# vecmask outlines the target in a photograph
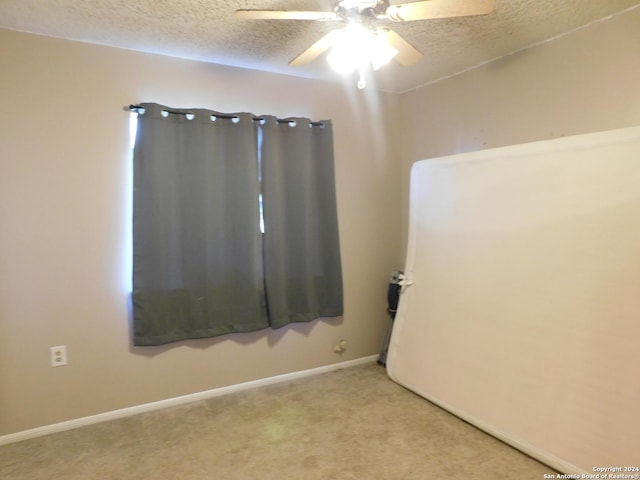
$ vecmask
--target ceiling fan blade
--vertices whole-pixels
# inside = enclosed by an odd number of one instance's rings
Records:
[[[334,45],[337,39],[342,32],[341,28],[328,33],[295,58],[289,62],[289,65],[296,66],[304,65],[310,63],[323,53]]]
[[[318,11],[289,11],[267,10],[245,9],[239,9],[234,12],[234,15],[238,18],[244,19],[273,20],[317,20],[321,21],[336,20],[337,16],[334,12]]]
[[[379,31],[379,35],[384,35],[385,40],[399,52],[393,59],[403,66],[407,66],[415,64],[423,58],[423,54],[402,37],[391,29],[386,28]]]
[[[406,21],[431,19],[464,16],[483,15],[491,13],[494,9],[495,5],[495,0],[426,0],[409,3],[405,3],[392,5],[388,7],[384,16],[390,20],[399,22]]]

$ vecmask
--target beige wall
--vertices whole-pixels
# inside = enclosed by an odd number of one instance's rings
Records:
[[[390,140],[396,138],[396,97],[384,94],[374,96],[353,87],[163,57],[6,31],[0,31],[0,396],[0,435],[120,408],[377,354],[386,324],[386,289],[389,273],[402,262],[397,215],[400,206],[399,177]],[[122,106],[141,101],[153,101],[177,107],[206,107],[225,112],[245,111],[333,120],[334,128],[339,215],[345,286],[345,314],[342,321],[316,322],[282,329],[185,342],[158,348],[131,348],[127,307],[128,200],[131,186],[128,145],[129,115]],[[49,346],[68,345],[69,366],[55,368],[49,367]],[[341,356],[332,351],[339,336],[347,339],[347,351]]]
[[[506,57],[466,73],[404,94],[401,99],[401,117],[404,123],[402,142],[404,154],[403,176],[404,194],[403,213],[408,200],[407,181],[411,164],[419,160],[463,152],[625,127],[640,124],[640,8],[635,8],[608,20],[600,21],[562,37]],[[405,217],[403,231],[407,231]]]
[[[640,8],[463,74],[398,96],[356,91],[353,87],[250,71],[58,40],[0,30],[0,435],[133,405],[375,354],[385,327],[386,282],[390,271],[403,264],[409,168],[417,160],[460,152],[640,124],[640,64],[636,47],[640,42]],[[299,325],[273,332],[259,332],[143,349],[131,347],[126,302],[127,202],[130,186],[128,162],[128,115],[121,106],[137,101],[154,101],[177,107],[200,106],[220,110],[330,118],[334,123],[338,196],[347,313],[342,321]],[[49,346],[67,344],[70,366],[50,368]],[[341,357],[331,352],[337,337],[348,339],[348,351]]]

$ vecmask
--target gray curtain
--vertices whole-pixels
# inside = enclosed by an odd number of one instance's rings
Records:
[[[158,104],[143,104],[144,113],[139,116],[134,155],[133,278],[134,345],[157,345],[190,338],[208,337],[233,332],[258,330],[269,326],[265,301],[259,207],[258,201],[260,190],[257,157],[257,125],[250,114],[237,114],[238,121],[220,116],[213,121],[209,110],[173,110]],[[175,112],[164,116],[162,110]]]
[[[322,317],[330,317],[343,315],[342,281],[335,190],[332,128],[330,120],[312,125],[308,119],[296,118],[287,123],[272,117],[265,117],[261,130],[261,159],[263,202],[265,227],[264,246],[265,281],[270,323],[274,329],[292,322],[303,322]]]
[[[187,339],[281,327],[290,323],[343,315],[342,283],[335,195],[332,126],[329,120],[315,125],[307,119],[284,121],[268,116],[259,121],[246,113],[231,116],[202,109],[178,110],[155,104],[142,104],[145,113],[139,115],[134,154],[133,261],[133,342],[140,346],[157,345]],[[260,230],[261,197],[265,231]]]

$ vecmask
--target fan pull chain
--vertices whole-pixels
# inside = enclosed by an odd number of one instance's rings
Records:
[[[364,73],[365,68],[361,65],[359,68],[359,79],[357,85],[358,89],[364,89],[366,86],[365,75],[365,71]]]

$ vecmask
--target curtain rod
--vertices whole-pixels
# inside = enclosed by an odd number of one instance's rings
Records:
[[[166,108],[162,109],[167,112],[173,114],[184,115],[186,116],[192,112],[182,111]],[[131,111],[144,110],[144,108],[142,105],[132,104],[125,108]],[[220,118],[225,118],[229,119],[234,118],[238,118],[237,115],[221,114],[216,114],[213,116]],[[296,120],[290,119],[282,119],[276,118],[277,123],[285,124],[289,124]],[[315,122],[311,121],[309,125],[315,126],[319,126],[324,127],[325,122],[321,121]],[[265,119],[262,117],[255,117],[255,116],[251,118],[255,121],[261,121]]]

